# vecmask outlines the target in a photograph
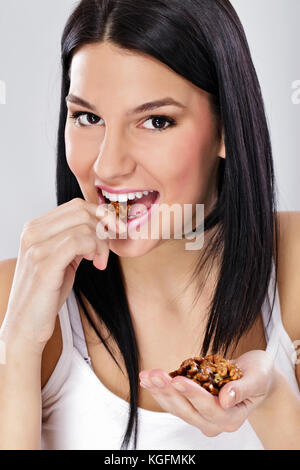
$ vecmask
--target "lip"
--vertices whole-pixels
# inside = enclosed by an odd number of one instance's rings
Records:
[[[151,190],[143,189],[136,189],[126,188],[120,189],[108,188],[110,187],[96,185],[96,188],[99,190],[103,190],[111,194],[125,194],[141,192],[145,191],[149,191]]]

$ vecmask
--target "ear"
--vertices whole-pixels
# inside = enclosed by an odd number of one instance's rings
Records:
[[[224,159],[226,159],[226,151],[224,139],[224,131],[222,131],[222,136],[220,145],[217,156]]]

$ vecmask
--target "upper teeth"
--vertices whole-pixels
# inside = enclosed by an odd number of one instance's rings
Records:
[[[143,195],[147,195],[152,192],[154,192],[154,190],[140,192],[124,194],[115,194],[109,193],[103,190],[101,190],[103,195],[107,198],[112,202],[126,202],[129,200],[133,200],[136,198],[142,199]]]

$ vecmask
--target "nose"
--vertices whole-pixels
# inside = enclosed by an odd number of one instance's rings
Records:
[[[123,179],[126,175],[130,174],[134,171],[136,164],[130,153],[129,146],[127,141],[123,134],[111,131],[106,133],[105,137],[101,145],[99,153],[93,167],[95,172],[103,182]]]

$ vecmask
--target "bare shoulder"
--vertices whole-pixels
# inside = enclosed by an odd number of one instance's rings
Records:
[[[56,365],[60,356],[62,349],[62,337],[60,327],[59,319],[57,316],[54,333],[44,348],[42,359],[41,382],[42,388],[46,384]],[[12,258],[10,259],[0,260],[0,327],[3,322],[6,313],[14,277],[17,262],[17,258]]]
[[[278,287],[282,312],[282,316],[287,330],[293,340],[300,339],[300,251],[300,211],[295,212],[278,212],[279,228],[278,263]]]
[[[285,328],[292,341],[300,340],[300,211],[278,212],[279,232],[278,257],[278,290],[280,301],[282,320]],[[300,386],[300,365],[297,366],[297,376]]]

